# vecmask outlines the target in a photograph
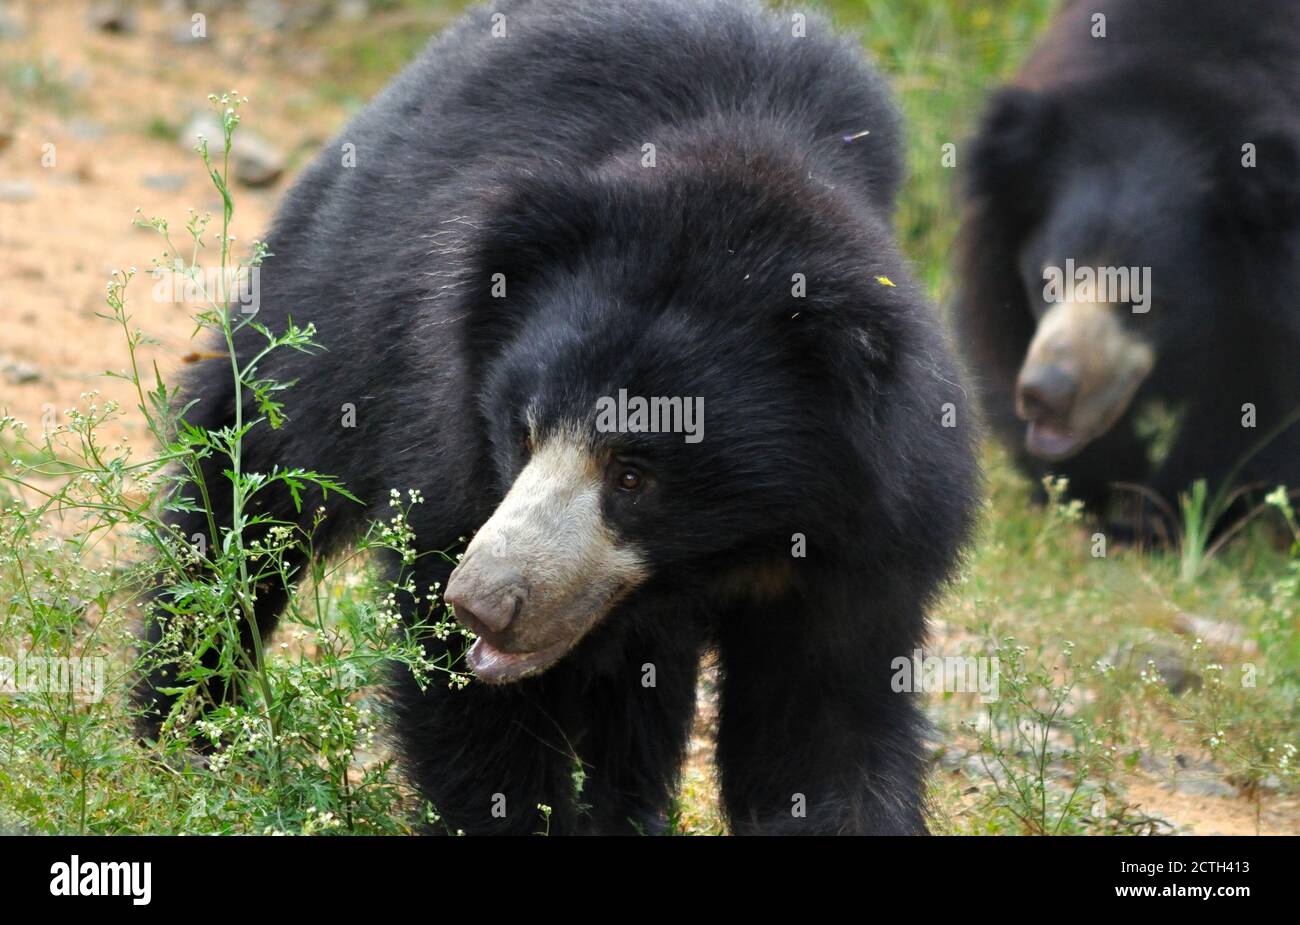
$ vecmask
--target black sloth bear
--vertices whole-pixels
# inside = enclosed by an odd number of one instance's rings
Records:
[[[405,670],[391,677],[392,722],[405,770],[451,831],[530,834],[545,827],[537,805],[551,806],[550,833],[662,831],[692,722],[701,649],[716,646],[725,676],[717,747],[725,809],[737,833],[923,833],[923,716],[914,698],[891,688],[892,660],[909,657],[923,638],[923,611],[952,567],[972,516],[977,474],[960,377],[935,321],[893,244],[889,221],[900,179],[899,122],[882,83],[853,42],[833,36],[824,21],[730,0],[650,0],[634,3],[510,2],[469,14],[407,70],[318,157],[288,195],[270,236],[258,320],[274,328],[312,321],[326,354],[273,353],[259,373],[298,385],[286,393],[287,425],[250,436],[245,468],[301,465],[336,475],[373,506],[395,488],[423,490],[411,522],[422,550],[441,550],[473,536],[455,570],[434,555],[417,559],[416,587],[445,583],[445,599],[478,640],[426,641],[431,656],[461,658],[480,680],[458,691],[436,682],[422,692]],[[234,405],[224,363],[213,363],[190,383],[193,422],[213,429],[230,423]],[[331,496],[319,544],[326,551],[348,541],[374,513]],[[645,407],[694,410],[687,433],[645,426]],[[288,592],[269,588],[257,602],[257,626],[269,632]],[[169,703],[155,676],[141,695],[154,723]],[[264,513],[300,521],[287,497]],[[179,520],[184,535],[205,530],[204,517]],[[343,403],[355,404],[355,427],[341,427]],[[355,167],[340,166],[342,146],[355,145]]]
[[[1016,80],[995,96],[967,161],[968,212],[961,242],[956,318],[989,421],[1030,473],[1068,475],[1073,493],[1101,515],[1122,499],[1112,483],[1137,483],[1171,503],[1200,478],[1214,491],[1227,487],[1300,485],[1300,250],[1300,5],[1291,0],[1113,0],[1105,4],[1069,3]],[[1151,407],[1166,409],[1161,451],[1151,441]]]

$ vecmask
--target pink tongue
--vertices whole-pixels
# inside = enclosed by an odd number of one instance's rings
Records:
[[[573,640],[562,640],[542,650],[519,653],[502,651],[491,644],[483,637],[479,637],[466,653],[466,661],[469,667],[479,679],[491,683],[506,683],[544,670],[563,656],[573,644]]]
[[[527,658],[526,654],[509,653],[496,649],[480,637],[474,643],[467,654],[467,661],[473,672],[481,678],[488,680],[510,674],[517,665]]]
[[[1029,423],[1026,438],[1027,448],[1036,455],[1049,458],[1058,458],[1068,455],[1076,448],[1078,440],[1074,433],[1068,430],[1048,423],[1034,421]]]

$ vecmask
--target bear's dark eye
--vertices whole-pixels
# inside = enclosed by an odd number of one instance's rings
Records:
[[[636,492],[642,487],[642,475],[640,471],[633,467],[627,466],[623,466],[618,469],[618,473],[616,479],[616,483],[619,489],[629,492]]]

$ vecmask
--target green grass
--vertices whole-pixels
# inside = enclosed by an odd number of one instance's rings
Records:
[[[1111,810],[1125,809],[1123,779],[1145,758],[1181,755],[1214,763],[1245,795],[1262,800],[1267,788],[1295,789],[1290,755],[1300,714],[1297,710],[1300,676],[1295,625],[1297,561],[1276,548],[1266,531],[1249,532],[1204,567],[1195,581],[1184,580],[1177,554],[1148,554],[1112,545],[1103,557],[1094,557],[1093,530],[1059,493],[1045,510],[1029,505],[1026,483],[1010,471],[1000,453],[989,452],[991,494],[980,537],[960,579],[936,615],[940,630],[932,644],[936,651],[1001,655],[1004,685],[1025,689],[988,712],[969,695],[943,697],[932,705],[945,742],[958,742],[985,759],[1023,722],[1042,723],[1039,712],[1069,685],[1047,775],[1024,742],[1002,755],[1016,773],[1060,801],[1077,782],[1073,774],[1085,767],[1084,792],[1107,795]],[[1023,805],[1011,812],[996,776],[965,770],[936,777],[939,798],[964,810],[950,821],[953,831],[1039,831],[1040,819],[1025,822]],[[1134,818],[1095,819],[1091,798],[1067,813],[1060,830],[1129,831]],[[1189,614],[1240,629],[1240,641],[1199,640]],[[1194,676],[1198,683],[1176,695],[1151,664],[1153,658]],[[972,786],[980,791],[975,802],[960,793]],[[1007,658],[1008,644],[1020,650],[1019,662]]]
[[[121,695],[133,667],[129,641],[151,557],[184,555],[179,539],[159,530],[154,511],[174,466],[198,451],[238,454],[238,439],[179,435],[160,416],[163,458],[142,460],[95,440],[104,416],[141,414],[141,409],[106,408],[91,399],[51,437],[29,435],[10,420],[0,430],[0,655],[24,651],[105,659],[108,695],[96,703],[67,694],[0,695],[0,828],[42,832],[405,832],[424,814],[374,738],[374,679],[383,658],[419,663],[407,637],[392,633],[391,596],[413,591],[380,583],[361,557],[308,574],[283,629],[255,664],[231,662],[221,668],[248,692],[244,706],[222,708],[203,725],[192,712],[159,749],[140,749],[130,738]],[[1279,550],[1262,521],[1294,516],[1280,503],[1213,557],[1188,570],[1178,553],[1148,554],[1111,544],[1099,557],[1093,531],[1068,499],[1068,487],[1052,483],[1045,508],[1029,504],[1030,487],[992,446],[986,451],[989,491],[978,538],[950,591],[933,613],[932,653],[998,658],[1002,696],[988,705],[969,693],[933,694],[927,702],[937,726],[936,765],[930,788],[936,831],[958,833],[1138,833],[1170,830],[1158,807],[1136,806],[1126,789],[1141,769],[1208,762],[1262,812],[1273,792],[1296,793],[1293,753],[1300,708],[1300,549]],[[1050,14],[1050,0],[845,1],[829,5],[837,24],[859,34],[893,81],[906,113],[910,175],[897,219],[904,247],[938,303],[953,290],[949,255],[957,224],[953,170],[942,165],[943,144],[956,144],[958,161],[988,89],[1011,73]],[[330,77],[314,90],[326,101],[360,104],[462,3],[390,2],[363,28],[327,27],[302,39],[329,50]],[[290,543],[311,543],[305,534],[259,552],[236,541],[210,564],[222,591],[193,587],[193,600],[224,618],[191,629],[217,645],[237,622],[250,581],[277,570]],[[713,780],[693,764],[672,817],[679,832],[720,832]],[[134,346],[126,278],[119,279],[107,313]],[[368,544],[403,549],[410,541],[386,519]],[[151,370],[137,375],[141,408],[160,415]],[[221,745],[203,755],[190,747],[205,736]],[[1176,670],[1190,680],[1175,694],[1166,675]],[[1300,831],[1294,811],[1281,827]]]
[[[947,260],[957,227],[956,174],[962,163],[964,143],[974,128],[989,88],[1011,75],[1054,8],[1054,0],[1001,0],[997,3],[974,0],[904,3],[893,0],[838,0],[827,5],[836,24],[859,34],[881,68],[891,79],[905,114],[909,177],[897,219],[902,243],[931,292],[942,302],[952,293]],[[955,144],[956,168],[944,165],[944,145]]]
[[[450,23],[470,4],[461,0],[391,0],[369,14],[362,24],[334,24],[306,37],[305,41],[325,54],[327,65],[324,79],[314,88],[321,98],[351,108],[360,108],[414,57],[437,32]]]
[[[77,107],[81,99],[80,94],[67,74],[57,57],[48,56],[39,59],[35,58],[14,57],[0,62],[0,91],[12,101],[15,110],[20,116],[33,107],[47,109],[66,115]]]

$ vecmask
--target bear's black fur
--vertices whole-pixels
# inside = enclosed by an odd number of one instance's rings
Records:
[[[960,245],[956,323],[989,420],[1028,473],[1068,475],[1073,493],[1100,514],[1116,499],[1111,483],[1138,483],[1172,503],[1200,477],[1213,491],[1223,485],[1300,486],[1300,426],[1291,426],[1237,471],[1234,466],[1300,408],[1300,107],[1300,5],[1288,0],[1114,0],[1108,4],[1068,3],[1015,81],[995,96],[966,161],[968,209]],[[1017,417],[1017,380],[1044,306],[1042,266],[1060,264],[1069,257],[1084,265],[1151,267],[1152,295],[1147,314],[1121,310],[1121,324],[1153,349],[1155,364],[1120,417],[1072,457],[1048,463],[1026,451],[1026,424]],[[1153,458],[1134,421],[1153,399],[1180,416],[1164,461]],[[1255,145],[1257,167],[1243,167],[1246,144]],[[1251,409],[1255,406],[1255,428],[1244,427]]]
[[[701,649],[716,645],[724,674],[718,749],[724,804],[735,832],[923,832],[923,718],[913,696],[891,690],[892,663],[921,644],[924,611],[953,565],[972,518],[977,473],[959,372],[892,239],[889,221],[900,179],[899,119],[859,49],[816,18],[800,21],[732,0],[656,0],[633,3],[511,2],[471,13],[417,60],[331,143],[289,192],[270,235],[258,320],[274,329],[311,321],[328,353],[270,355],[259,374],[297,384],[284,395],[289,422],[279,431],[259,426],[246,442],[246,470],[299,465],[339,476],[370,508],[329,497],[319,545],[325,552],[351,539],[396,488],[423,490],[411,519],[421,550],[449,548],[487,522],[528,460],[530,447],[578,428],[593,458],[635,456],[649,486],[637,495],[612,487],[599,498],[604,528],[648,564],[648,577],[550,670],[506,684],[420,690],[405,670],[391,679],[394,730],[405,770],[452,831],[528,834],[544,827],[536,806],[551,805],[550,832],[654,831],[661,826],[688,740]],[[596,433],[594,403],[623,389],[633,395],[703,397],[706,435]],[[212,361],[189,384],[193,423],[215,429],[232,421],[228,364]],[[416,587],[448,582],[450,566],[430,555],[415,566]],[[286,591],[268,588],[257,601],[259,627],[269,633]],[[207,529],[198,515],[177,521],[184,535]],[[268,514],[301,521],[286,497]],[[356,144],[356,167],[339,166],[345,143]],[[574,760],[583,762],[586,784],[575,800]],[[155,712],[169,701],[148,688],[141,697]],[[356,404],[356,427],[339,425],[346,402]],[[491,295],[496,273],[505,275],[506,298]],[[806,538],[807,556],[792,556],[796,533]],[[643,166],[644,144],[655,145],[655,166]],[[218,524],[229,516],[214,493]]]

